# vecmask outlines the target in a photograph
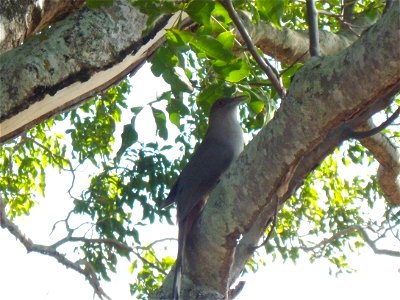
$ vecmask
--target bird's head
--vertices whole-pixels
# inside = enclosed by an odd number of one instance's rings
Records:
[[[236,117],[237,108],[241,102],[242,103],[247,97],[248,96],[239,96],[230,98],[229,97],[223,98],[218,99],[212,106],[210,113],[210,121],[215,118],[218,119],[222,119],[227,115],[231,114],[235,116]]]

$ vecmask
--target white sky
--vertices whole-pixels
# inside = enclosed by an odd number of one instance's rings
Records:
[[[296,265],[289,262],[284,263],[280,261],[270,262],[257,273],[246,275],[247,284],[237,300],[254,299],[278,299],[282,300],[303,299],[315,300],[360,299],[394,299],[399,296],[400,278],[400,259],[396,258],[376,255],[366,247],[359,256],[355,255],[348,262],[359,272],[341,275],[337,278],[328,274],[329,264],[317,260],[313,265],[306,258],[301,258]],[[93,292],[91,287],[80,274],[68,269],[56,262],[53,258],[34,253],[27,254],[25,248],[10,235],[8,231],[0,229],[0,299],[9,300],[19,300],[24,299],[37,300],[46,299],[57,300],[70,299],[79,300],[93,299]],[[73,207],[66,192],[70,183],[70,177],[59,175],[55,172],[50,170],[48,175],[47,194],[45,199],[41,200],[39,205],[33,209],[30,216],[18,219],[17,223],[21,228],[34,242],[47,244],[56,239],[61,230],[49,236],[52,227],[55,222],[66,217],[66,213]],[[133,86],[132,97],[127,105],[136,106],[138,102],[143,102],[155,99],[157,92],[165,88],[165,84],[159,79],[154,79],[147,67],[142,67],[132,80]],[[118,274],[112,277],[112,283],[102,283],[104,290],[115,300],[134,299],[130,297],[128,283],[132,283],[134,279],[128,271],[129,263],[123,258],[118,268]],[[173,226],[155,225],[145,229],[149,234],[149,241],[166,236],[175,237],[177,228]],[[150,126],[150,130],[154,133],[154,127]]]

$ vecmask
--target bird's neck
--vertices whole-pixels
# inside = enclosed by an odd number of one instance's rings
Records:
[[[239,122],[237,118],[237,112],[233,113],[231,113],[219,118],[217,117],[210,119],[209,128],[205,137],[213,139],[222,143],[243,143],[243,135],[241,127]]]

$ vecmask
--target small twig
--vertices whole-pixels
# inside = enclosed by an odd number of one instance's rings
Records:
[[[358,132],[351,130],[349,130],[348,135],[349,138],[357,139],[361,139],[369,137],[378,133],[390,125],[400,114],[400,107],[398,107],[398,109],[385,121],[378,126],[370,130],[362,132]]]
[[[395,228],[394,227],[398,224],[400,224],[400,210],[395,213],[395,212],[392,211],[399,207],[391,207],[388,212],[390,214],[392,214],[392,218],[388,219],[389,227],[389,229],[394,238],[395,238],[400,241],[400,230],[397,230],[397,232],[395,232]],[[394,220],[395,224],[393,225],[391,224],[390,220]]]
[[[71,233],[73,231],[69,226],[68,221],[73,212],[73,210],[71,210],[67,215],[66,219],[62,220],[59,220],[54,223],[52,229],[50,233],[51,236],[59,223],[64,223],[66,228],[69,233]]]
[[[327,246],[326,245],[330,244],[334,241],[343,236],[353,232],[355,231],[354,228],[350,227],[335,233],[330,237],[324,239],[315,245],[313,246],[302,246],[301,249],[303,249],[305,251],[313,251],[316,249],[320,248],[324,248]]]
[[[123,243],[113,239],[103,238],[92,238],[78,237],[68,236],[49,246],[55,249],[67,242],[81,242],[91,244],[107,244],[117,249],[126,251],[131,252],[133,252],[133,248]]]
[[[304,246],[300,248],[306,251],[313,251],[318,248],[325,248],[329,244],[341,237],[352,233],[358,231],[361,235],[363,239],[369,247],[373,250],[375,254],[380,254],[392,256],[396,257],[400,257],[400,252],[392,250],[386,249],[378,249],[375,243],[369,236],[365,229],[360,225],[352,225],[347,228],[343,230],[337,232],[333,234],[330,238],[324,239],[320,242],[314,246],[308,247]]]
[[[306,1],[307,13],[307,20],[309,27],[309,31],[308,29],[309,34],[310,48],[309,46],[311,56],[320,56],[319,34],[318,23],[318,12],[315,6],[315,1],[313,0],[308,0]]]
[[[221,29],[225,31],[229,31],[228,28],[225,27],[216,17],[212,16],[211,15],[212,20],[221,27]],[[236,44],[240,47],[242,47],[242,45],[239,40],[235,37],[234,40],[235,44]]]
[[[364,240],[368,245],[373,250],[375,254],[380,254],[392,256],[396,257],[400,257],[400,252],[398,251],[391,250],[385,249],[378,249],[376,246],[375,242],[372,240],[370,238],[364,228],[359,225],[353,225],[354,229],[359,231],[361,234]]]
[[[139,248],[144,250],[148,250],[148,249],[153,247],[156,244],[161,243],[167,241],[177,241],[177,239],[175,238],[161,238],[163,239],[159,239],[154,241],[146,246],[138,247]]]
[[[52,245],[50,247],[55,249],[67,242],[76,242],[100,244],[107,244],[117,249],[126,251],[135,254],[141,261],[150,265],[158,270],[161,274],[166,274],[165,270],[161,269],[155,264],[151,262],[146,259],[137,251],[133,248],[123,243],[113,239],[101,238],[95,238],[75,237],[69,236],[66,237],[58,241]],[[153,242],[147,246],[141,247],[135,247],[143,250],[148,250],[152,248],[152,246],[160,242],[163,242],[169,240],[177,240],[170,238],[166,238],[158,240]]]
[[[238,16],[230,0],[219,0],[222,5],[226,8],[233,22],[237,28],[243,39],[249,51],[253,57],[260,67],[265,73],[270,80],[272,85],[277,91],[281,98],[284,99],[285,95],[285,91],[278,77],[278,73],[274,70],[273,66],[268,63],[265,59],[260,56],[240,18]]]

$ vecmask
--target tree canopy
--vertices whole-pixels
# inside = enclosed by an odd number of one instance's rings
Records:
[[[29,250],[51,256],[87,279],[100,299],[109,297],[100,284],[114,273],[119,258],[127,258],[136,277],[131,286],[131,293],[139,299],[169,298],[172,276],[168,275],[175,258],[162,255],[162,248],[170,245],[172,240],[160,234],[153,243],[144,244],[142,228],[158,222],[174,224],[174,210],[160,208],[160,204],[206,131],[209,108],[219,97],[243,93],[249,99],[241,108],[239,117],[248,141],[243,153],[216,187],[190,235],[189,256],[183,286],[187,299],[222,299],[240,294],[240,284],[234,285],[244,272],[256,271],[267,255],[295,261],[304,254],[312,260],[325,259],[331,263],[333,272],[351,271],[348,254],[368,245],[376,253],[399,257],[400,221],[400,137],[398,128],[400,77],[400,1],[351,1],[223,0],[154,1],[138,0],[90,1],[74,1],[72,6],[36,7],[39,21],[33,17],[21,25],[11,4],[2,12],[6,38],[0,41],[0,125],[5,132],[0,136],[0,223]],[[14,221],[27,214],[45,193],[48,170],[53,168],[71,181],[68,193],[74,208],[52,228],[64,228],[64,237],[49,245],[41,245],[24,235]],[[146,103],[136,103],[127,74],[134,75],[147,59],[153,73],[167,82],[169,89]],[[88,186],[77,188],[82,169],[90,175]],[[150,122],[156,129],[152,139],[142,133]],[[70,99],[50,109],[51,99]],[[23,113],[34,116],[23,124],[18,121]],[[74,256],[62,251],[70,245],[74,245]],[[43,104],[43,112],[31,109]],[[141,122],[136,121],[145,114],[150,117]],[[150,81],[147,88],[156,89]],[[388,240],[394,248],[386,248]],[[79,263],[71,259],[79,255]]]

